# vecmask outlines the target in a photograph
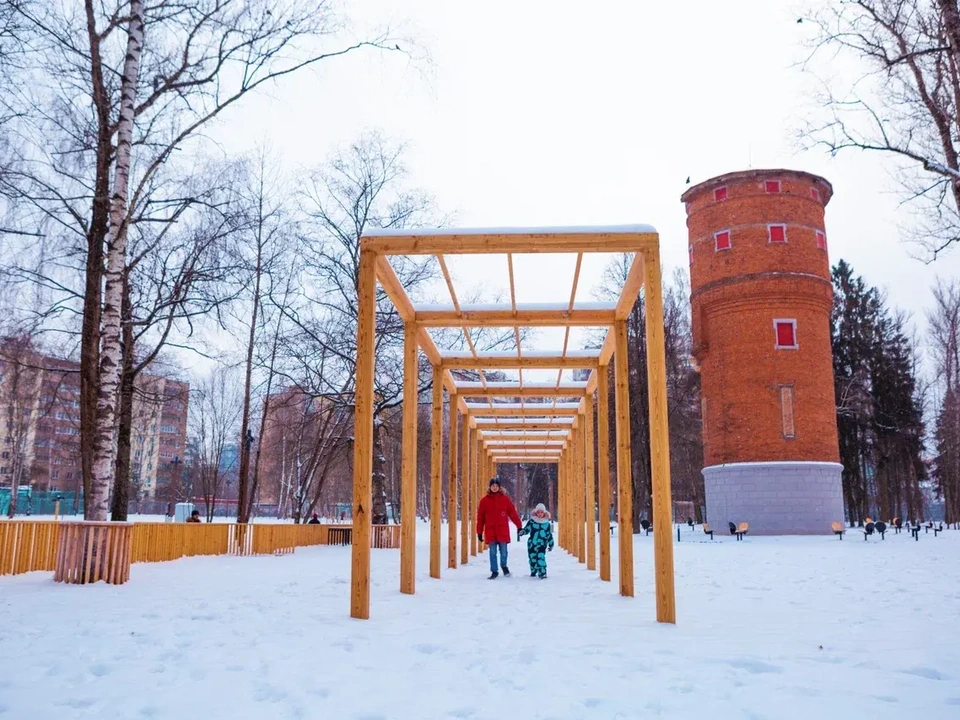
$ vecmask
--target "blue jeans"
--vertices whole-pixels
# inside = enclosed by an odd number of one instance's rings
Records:
[[[488,544],[489,552],[489,556],[491,573],[498,573],[499,571],[497,559],[498,549],[500,557],[499,566],[504,568],[508,567],[508,543],[502,542],[496,542]]]

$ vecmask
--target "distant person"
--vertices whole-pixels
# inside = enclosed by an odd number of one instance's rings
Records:
[[[320,524],[320,521],[317,513],[313,513],[311,518],[308,522],[308,524]]]
[[[490,480],[488,493],[479,501],[477,513],[477,531],[480,541],[488,543],[491,574],[489,579],[496,579],[498,575],[498,553],[499,555],[499,569],[502,569],[504,576],[509,576],[508,559],[508,546],[511,534],[509,524],[511,520],[520,530],[522,522],[513,503],[502,490],[497,477]]]
[[[340,519],[341,521],[345,521],[346,515],[345,511],[342,511],[340,515]]]
[[[537,577],[544,580],[547,576],[547,569],[545,551],[552,551],[554,544],[550,514],[542,503],[539,503],[531,513],[530,518],[524,527],[518,531],[518,538],[524,535],[529,535],[528,543],[528,559],[531,577]]]
[[[194,510],[191,514],[186,520],[187,523],[201,523],[200,514],[198,510]]]

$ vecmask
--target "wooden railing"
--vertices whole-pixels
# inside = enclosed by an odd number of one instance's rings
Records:
[[[247,555],[290,554],[298,547],[322,545],[349,545],[352,540],[352,527],[348,525],[302,525],[259,523],[244,526],[233,523],[143,523],[133,523],[131,530],[130,562],[160,562],[201,555]],[[35,521],[0,521],[0,575],[17,574],[34,571],[55,571],[57,550],[62,528],[76,524],[71,522]],[[395,549],[400,545],[400,525],[385,525],[372,527],[371,547],[377,549]]]

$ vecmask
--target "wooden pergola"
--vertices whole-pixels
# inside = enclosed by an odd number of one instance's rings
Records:
[[[418,366],[420,350],[433,367],[429,570],[431,578],[441,578],[444,390],[448,393],[449,422],[447,482],[448,494],[448,568],[458,567],[458,507],[460,564],[481,551],[474,528],[477,503],[499,463],[548,463],[557,465],[559,544],[593,571],[597,569],[597,527],[599,523],[599,574],[602,581],[611,580],[610,526],[607,520],[610,505],[608,377],[610,363],[614,364],[619,583],[621,596],[634,596],[631,457],[626,321],[644,288],[647,341],[657,621],[675,623],[675,608],[665,360],[659,237],[649,225],[577,228],[367,231],[360,247],[352,554],[351,617],[369,618],[375,319],[377,282],[392,301],[405,324],[403,422],[401,485],[401,593],[415,592]],[[575,269],[568,303],[525,305],[517,302],[513,256],[532,252],[575,255]],[[449,255],[505,254],[510,285],[510,304],[470,306],[460,304],[445,257]],[[583,256],[592,253],[635,253],[617,302],[575,304]],[[389,256],[435,255],[452,299],[449,306],[414,307],[391,265]],[[471,336],[471,327],[514,328],[516,350],[511,352],[479,352]],[[521,343],[521,327],[565,327],[563,347],[554,352],[524,350]],[[570,350],[570,330],[575,327],[606,327],[605,339],[599,350]],[[461,328],[468,352],[441,352],[429,332],[430,328]],[[556,382],[524,382],[523,370],[557,370]],[[516,382],[488,382],[484,370],[518,370]],[[586,370],[586,381],[562,382],[564,370]],[[453,370],[475,370],[479,381],[456,381]]]

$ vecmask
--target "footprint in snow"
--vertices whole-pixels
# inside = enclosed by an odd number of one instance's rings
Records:
[[[916,676],[932,680],[949,680],[948,676],[944,675],[934,668],[920,667],[908,668],[910,669],[901,670],[902,673]]]

